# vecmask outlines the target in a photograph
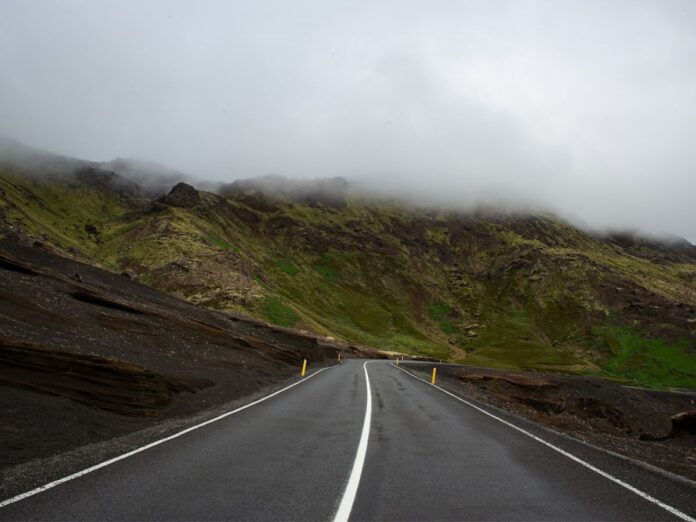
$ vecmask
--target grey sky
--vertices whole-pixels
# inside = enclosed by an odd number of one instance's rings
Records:
[[[521,1],[261,1],[235,2],[0,0],[0,132],[54,152],[97,160],[123,156],[153,160],[203,178],[227,180],[274,173],[296,178],[342,176],[383,188],[466,203],[482,200],[546,205],[596,226],[635,226],[650,232],[672,232],[696,242],[696,2],[691,0]]]

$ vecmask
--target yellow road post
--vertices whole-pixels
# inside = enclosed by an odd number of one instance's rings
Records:
[[[437,369],[435,366],[432,371],[431,385],[432,384],[434,385],[436,382],[436,377]]]
[[[304,377],[306,372],[307,364],[307,359],[304,359],[301,374],[301,376]]]

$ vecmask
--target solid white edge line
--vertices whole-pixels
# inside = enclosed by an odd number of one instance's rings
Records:
[[[57,480],[48,483],[44,485],[0,502],[0,508],[19,501],[47,490],[69,481],[80,477],[146,450],[179,437],[183,435],[237,413],[269,399],[317,375],[323,371],[334,366],[332,366],[320,369],[304,378],[292,384],[245,405],[193,426],[118,456],[102,462]]]
[[[669,512],[679,518],[688,522],[696,522],[696,520],[688,515],[621,480],[549,442],[537,436],[532,433],[509,422],[448,391],[419,377],[404,369],[392,363],[392,366],[402,371],[408,375],[435,388],[480,412],[512,428],[578,463],[611,481]]]
[[[367,450],[370,429],[372,404],[370,383],[367,368],[368,361],[363,364],[366,383],[367,396],[365,416],[361,435],[358,448],[349,480],[348,482],[338,509],[334,518],[334,522],[348,522],[356,496],[361,477]]]

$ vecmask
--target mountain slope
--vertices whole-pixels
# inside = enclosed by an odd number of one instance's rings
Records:
[[[147,199],[125,179],[103,170],[66,169],[62,176],[37,179],[6,165],[0,176],[0,210],[3,214],[3,234],[42,243],[113,271],[127,271],[147,284],[209,307],[247,313],[284,326],[291,326],[393,351],[422,354],[484,366],[594,373],[650,386],[696,387],[696,248],[685,242],[662,243],[626,234],[596,237],[548,215],[510,215],[491,211],[461,212],[422,208],[361,196],[339,179],[297,183],[275,178],[234,182],[217,194],[196,191],[183,183],[155,202]]]
[[[305,358],[311,369],[334,364],[339,354],[343,357],[378,357],[376,352],[268,325],[256,320],[197,307],[123,277],[31,247],[24,247],[9,241],[0,241],[0,494],[4,498],[20,492],[14,489],[32,482],[31,472],[6,468],[37,458],[49,458],[65,451],[131,434],[137,438],[149,436],[139,430],[171,430],[176,424],[200,414],[214,416],[212,410],[298,375]],[[60,466],[75,466],[74,458],[62,456]]]

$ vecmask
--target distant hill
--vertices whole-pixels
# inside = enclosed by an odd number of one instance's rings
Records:
[[[368,197],[341,178],[296,182],[274,177],[240,181],[219,188],[216,194],[180,185],[170,197],[146,185],[148,168],[126,159],[98,165],[63,158],[53,161],[50,176],[31,175],[31,170],[44,168],[42,161],[22,169],[0,159],[0,209],[3,235],[28,243],[37,243],[116,272],[126,272],[151,286],[208,307],[247,313],[284,326],[291,326],[387,350],[414,353],[485,366],[597,374],[647,386],[696,387],[696,247],[683,240],[661,240],[632,233],[591,234],[553,216],[424,208]],[[161,168],[162,182],[179,183],[178,173]]]
[[[113,172],[138,184],[143,194],[152,198],[161,196],[167,193],[176,183],[184,181],[192,182],[190,176],[180,172],[155,163],[135,159],[117,158],[111,161],[101,163],[101,167],[105,169]]]

